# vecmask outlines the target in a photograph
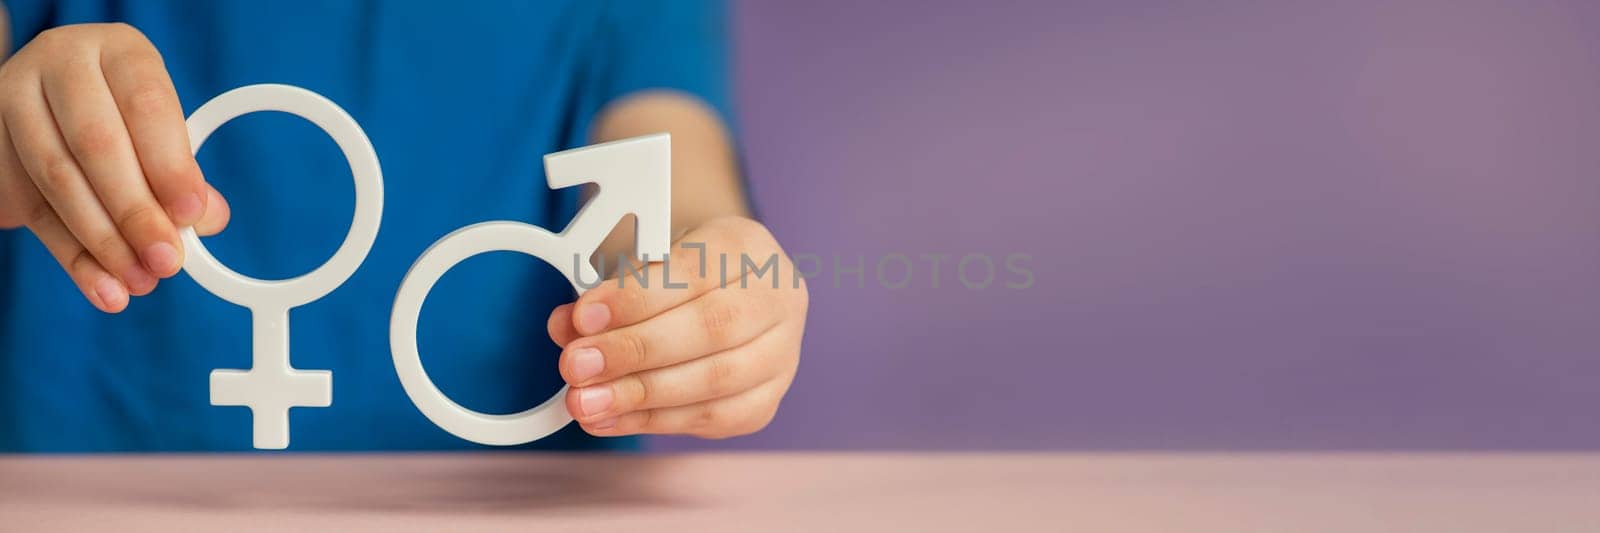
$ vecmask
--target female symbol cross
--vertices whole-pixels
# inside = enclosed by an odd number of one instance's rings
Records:
[[[618,220],[629,212],[637,217],[635,253],[643,261],[664,259],[670,247],[670,140],[668,134],[654,134],[545,155],[546,172],[552,189],[595,182],[600,191],[559,235],[529,224],[507,221],[484,222],[456,230],[423,251],[402,282],[392,308],[390,338],[393,362],[407,395],[427,418],[456,436],[482,444],[513,445],[544,438],[573,420],[564,405],[565,387],[546,402],[517,414],[493,415],[472,411],[452,401],[434,385],[421,364],[416,344],[416,328],[421,306],[432,286],[453,266],[469,257],[492,251],[515,251],[534,256],[559,270],[580,294],[585,289],[576,280],[598,278],[586,260]],[[218,369],[210,374],[211,404],[222,406],[243,406],[252,409],[254,448],[279,450],[288,446],[288,410],[292,407],[328,407],[332,400],[332,373],[328,370],[299,370],[290,365],[288,309],[318,300],[345,282],[365,258],[376,238],[382,213],[383,185],[379,163],[369,139],[350,115],[328,99],[305,89],[286,85],[264,84],[241,87],[221,94],[195,111],[186,121],[194,152],[220,125],[239,116],[256,111],[281,111],[307,119],[330,135],[348,160],[356,188],[355,217],[344,242],[326,263],[309,273],[289,280],[258,280],[233,272],[210,254],[191,228],[181,232],[187,255],[183,268],[199,285],[226,301],[251,309],[253,319],[253,358],[250,370]]]

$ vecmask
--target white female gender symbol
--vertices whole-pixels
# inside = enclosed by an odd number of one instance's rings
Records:
[[[241,87],[221,94],[197,109],[186,121],[194,153],[221,124],[244,114],[260,111],[280,111],[300,116],[324,130],[336,143],[348,161],[354,181],[356,197],[353,222],[344,241],[330,260],[310,273],[288,280],[261,280],[237,274],[210,254],[191,227],[182,230],[181,237],[187,251],[183,269],[202,287],[224,300],[251,309],[253,328],[253,358],[251,370],[214,369],[210,379],[211,404],[221,406],[242,406],[250,408],[253,416],[253,446],[258,449],[284,449],[289,441],[288,409],[292,407],[328,407],[332,399],[331,372],[326,370],[299,370],[290,366],[288,310],[320,299],[347,280],[363,261],[377,236],[382,211],[383,185],[379,162],[369,139],[351,116],[333,102],[311,91],[287,85],[266,84]]]
[[[420,310],[429,291],[446,271],[469,257],[492,251],[516,251],[536,257],[560,271],[580,294],[585,290],[579,280],[600,280],[587,260],[625,213],[636,215],[636,254],[642,261],[664,260],[670,247],[670,137],[666,134],[656,134],[545,155],[546,176],[551,188],[563,188],[586,183],[597,183],[599,191],[559,235],[520,222],[498,221],[469,225],[447,235],[425,250],[404,278],[396,297],[391,318],[391,349],[397,373],[408,396],[428,419],[456,436],[482,444],[512,445],[530,442],[549,435],[573,420],[565,406],[565,387],[544,403],[519,413],[504,415],[485,414],[462,407],[443,394],[426,374],[419,357],[415,336]],[[543,323],[538,317],[528,317],[530,326]]]

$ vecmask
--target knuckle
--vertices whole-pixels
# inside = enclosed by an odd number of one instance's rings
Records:
[[[89,251],[85,250],[80,250],[71,258],[66,261],[64,265],[69,276],[77,277],[93,269],[97,263],[95,259]]]
[[[42,32],[31,41],[29,47],[38,53],[43,54],[42,58],[45,62],[39,64],[48,68],[50,59],[56,59],[66,56],[76,56],[89,52],[95,45],[90,35],[89,30],[81,25],[68,25],[54,28]]]
[[[672,254],[668,255],[660,265],[660,269],[664,278],[662,286],[665,289],[684,286],[691,287],[698,285],[702,282],[696,278],[702,276],[699,263],[700,259],[698,250],[674,250]],[[666,281],[671,281],[672,287],[667,286]]]
[[[644,367],[649,358],[647,344],[639,335],[628,331],[617,331],[612,334],[612,345],[616,347],[621,355],[620,359],[621,365],[620,371],[625,372]]]
[[[617,407],[624,410],[651,406],[653,400],[656,396],[656,387],[648,380],[635,377],[624,381],[628,383],[624,386],[628,389],[628,394],[622,394]]]
[[[200,181],[198,164],[191,156],[185,155],[164,162],[152,164],[148,171],[147,180],[156,186],[171,184],[181,184]],[[155,190],[159,192],[163,190],[159,188]]]
[[[709,340],[719,345],[725,345],[729,342],[734,340],[734,331],[743,312],[737,305],[723,302],[709,301],[701,306],[699,317],[702,329]]]
[[[154,206],[147,203],[142,203],[130,208],[119,216],[116,223],[125,233],[132,233],[135,228],[149,227],[153,225],[159,225],[164,219],[164,213]]]
[[[60,57],[46,63],[49,71],[43,77],[54,81],[58,80],[65,84],[81,84],[87,79],[89,74],[100,70],[100,58],[83,43],[79,42],[71,44]]]
[[[629,321],[633,321],[643,316],[648,301],[642,290],[628,289],[621,289],[614,291],[605,298],[607,304],[619,318]]]
[[[156,115],[168,108],[173,95],[162,84],[150,81],[142,81],[124,90],[122,97],[127,111],[131,115],[146,117]]]
[[[743,227],[737,222],[725,220],[713,227],[712,235],[719,247],[725,251],[742,252],[748,249],[745,244],[746,233]]]
[[[105,121],[93,121],[78,125],[70,140],[73,145],[83,154],[87,156],[95,156],[107,153],[116,148],[121,141],[122,132],[113,125]]]
[[[93,30],[103,39],[114,48],[129,48],[134,50],[147,49],[153,50],[154,47],[143,33],[134,26],[125,22],[118,21],[92,25]]]
[[[38,34],[28,44],[36,50],[41,49],[52,49],[58,46],[64,41],[70,41],[74,33],[78,31],[73,25],[68,25],[64,26],[59,26],[44,30]]]
[[[97,257],[104,257],[108,258],[117,256],[121,251],[125,245],[121,235],[114,233],[107,233],[107,234],[96,237],[88,250]]]
[[[80,172],[75,161],[63,155],[46,158],[41,168],[40,175],[35,176],[35,181],[40,190],[47,196],[67,190],[76,181],[80,179]]]
[[[698,436],[715,439],[727,437],[726,432],[721,426],[727,415],[714,405],[707,405],[694,412],[689,422],[689,432]]]
[[[704,390],[708,391],[713,395],[719,397],[736,392],[736,386],[738,367],[729,357],[713,357],[707,359],[708,367],[705,376]]]
[[[142,88],[149,86],[159,89],[164,89],[161,79],[151,77],[165,74],[164,60],[157,49],[142,37],[138,39],[120,39],[117,45],[101,52],[101,64],[108,67],[115,66],[119,71],[135,74],[130,80],[139,83],[132,88]]]
[[[143,37],[142,33],[130,24],[124,22],[119,21],[104,23],[104,29],[109,33],[121,37],[129,37],[134,36]]]
[[[765,428],[773,418],[773,413],[765,412],[752,415],[734,412],[731,408],[712,405],[706,407],[696,414],[691,433],[699,437],[714,440],[719,440],[752,434]]]

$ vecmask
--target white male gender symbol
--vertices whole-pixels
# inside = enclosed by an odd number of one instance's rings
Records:
[[[643,261],[664,260],[670,248],[670,137],[663,133],[616,141],[545,155],[547,182],[556,189],[588,183],[599,185],[599,191],[559,235],[529,224],[507,221],[484,222],[455,230],[425,250],[405,276],[395,300],[391,318],[390,342],[394,364],[406,394],[429,420],[454,435],[480,444],[513,445],[534,441],[555,432],[573,420],[565,405],[565,386],[546,402],[517,414],[495,415],[470,410],[449,399],[430,379],[421,363],[416,342],[418,315],[428,293],[446,271],[467,258],[492,251],[516,251],[536,257],[560,271],[580,294],[585,290],[579,280],[599,280],[588,259],[624,214],[636,215],[636,256]],[[543,319],[529,316],[529,325],[543,324]]]
[[[181,230],[186,256],[183,269],[204,289],[227,301],[248,308],[252,314],[253,358],[251,370],[216,369],[210,376],[211,405],[249,407],[253,418],[253,447],[260,449],[284,449],[289,443],[288,411],[292,407],[329,407],[332,401],[331,371],[294,369],[289,362],[289,309],[318,300],[345,282],[365,259],[377,235],[383,206],[383,184],[379,162],[371,143],[354,119],[335,103],[311,91],[287,85],[265,84],[240,87],[223,93],[201,106],[186,121],[194,153],[221,124],[250,112],[277,111],[298,115],[324,130],[336,143],[348,161],[354,181],[356,197],[353,220],[345,239],[332,258],[312,272],[288,280],[261,280],[244,276],[222,265],[205,247],[191,227]]]

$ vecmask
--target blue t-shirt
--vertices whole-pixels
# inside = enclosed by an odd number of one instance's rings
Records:
[[[430,423],[404,394],[391,361],[388,320],[393,297],[407,269],[430,243],[460,227],[488,220],[519,220],[559,232],[576,210],[576,190],[548,191],[541,166],[543,154],[586,144],[591,120],[605,103],[640,90],[671,89],[698,96],[726,115],[728,103],[725,14],[715,2],[563,1],[558,2],[1,0],[10,10],[15,51],[45,28],[74,23],[124,21],[143,31],[161,51],[187,114],[214,95],[251,83],[286,83],[319,92],[347,110],[367,132],[381,162],[386,193],[380,233],[364,263],[347,282],[322,299],[290,311],[290,357],[295,368],[333,371],[333,406],[290,410],[290,450],[399,450],[475,448]],[[25,231],[0,232],[0,451],[242,450],[251,448],[251,414],[247,408],[210,406],[208,376],[213,369],[251,367],[250,312],[220,300],[180,273],[118,315],[103,315],[87,303],[38,241]],[[251,277],[280,280],[309,272],[333,255],[350,224],[355,193],[347,165],[332,140],[309,122],[284,113],[253,113],[224,124],[200,149],[200,167],[233,206],[232,225],[206,245],[226,266]],[[482,255],[459,264],[434,287],[422,311],[418,341],[424,365],[439,388],[464,407],[491,413],[515,413],[543,401],[560,388],[556,347],[545,332],[548,310],[573,298],[569,286],[551,266],[510,252]],[[632,448],[633,440],[590,438],[574,425],[527,448]]]

